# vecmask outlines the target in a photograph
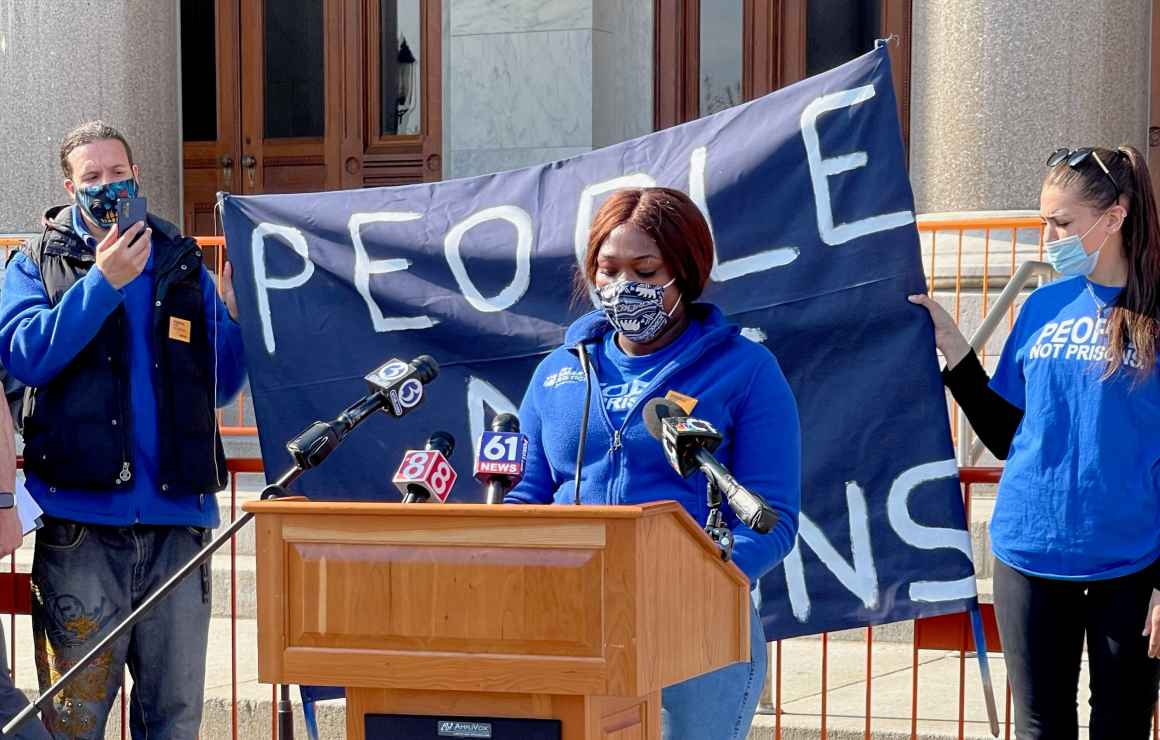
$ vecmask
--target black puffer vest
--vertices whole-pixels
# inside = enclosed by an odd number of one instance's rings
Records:
[[[154,376],[158,432],[160,437],[158,483],[163,494],[178,496],[204,494],[221,490],[226,482],[226,464],[215,416],[213,345],[210,340],[201,290],[202,252],[193,239],[181,235],[175,226],[150,215],[154,269]],[[51,486],[108,491],[128,485],[134,475],[132,413],[130,406],[130,343],[124,306],[117,307],[95,336],[49,384],[27,390],[23,418],[26,468]],[[50,303],[55,306],[69,288],[84,277],[95,263],[95,254],[73,230],[70,206],[49,210],[42,238],[24,252],[39,271]],[[189,341],[177,341],[169,337],[171,316],[189,322]]]

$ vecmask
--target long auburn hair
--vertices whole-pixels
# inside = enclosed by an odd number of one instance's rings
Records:
[[[1095,147],[1095,152],[1107,167],[1121,193],[1127,200],[1127,216],[1121,228],[1124,255],[1128,265],[1127,283],[1114,303],[1108,322],[1109,344],[1108,364],[1102,378],[1110,378],[1122,365],[1129,347],[1134,347],[1139,362],[1137,380],[1147,377],[1155,368],[1157,360],[1157,338],[1160,333],[1160,222],[1150,176],[1144,155],[1130,145],[1113,150]],[[1116,203],[1117,195],[1109,179],[1091,158],[1075,169],[1063,161],[1049,171],[1044,184],[1070,190],[1087,206],[1105,210]]]
[[[626,223],[634,225],[653,239],[669,272],[676,278],[676,285],[685,300],[691,302],[700,297],[713,267],[714,247],[709,227],[701,211],[688,195],[678,190],[664,187],[623,188],[611,194],[594,216],[589,233],[587,250],[576,281],[577,296],[583,296],[589,287],[595,283],[600,248],[614,229]]]

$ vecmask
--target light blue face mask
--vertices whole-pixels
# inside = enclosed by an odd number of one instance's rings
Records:
[[[1099,223],[1099,219],[1082,235],[1071,234],[1044,244],[1045,254],[1047,260],[1056,271],[1065,276],[1089,276],[1097,264],[1099,253],[1107,240],[1109,233],[1095,250],[1089,254],[1084,249],[1083,240],[1095,227]]]

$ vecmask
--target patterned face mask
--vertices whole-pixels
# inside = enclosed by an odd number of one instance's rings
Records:
[[[646,344],[653,341],[663,333],[680,302],[680,296],[670,311],[664,311],[663,298],[665,289],[675,282],[675,278],[662,285],[623,280],[608,285],[598,291],[601,303],[610,324],[625,338],[635,343]]]
[[[103,228],[107,229],[112,227],[117,221],[117,199],[122,198],[133,198],[138,196],[138,185],[135,179],[130,178],[125,180],[99,185],[82,186],[77,184],[75,191],[76,204],[96,223]]]

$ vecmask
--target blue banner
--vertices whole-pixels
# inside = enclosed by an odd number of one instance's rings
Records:
[[[592,304],[572,286],[592,215],[609,192],[619,187],[661,185],[685,189],[709,218],[719,256],[706,297],[776,355],[796,395],[803,426],[803,502],[799,543],[784,563],[761,580],[761,614],[770,639],[963,610],[976,595],[970,547],[929,318],[905,296],[925,289],[888,56],[882,47],[839,68],[709,117],[560,162],[468,179],[408,186],[293,195],[224,196],[224,223],[242,317],[249,372],[265,464],[272,477],[291,464],[283,444],[315,419],[330,419],[366,391],[362,376],[391,356],[407,359],[427,352],[442,366],[422,405],[401,422],[379,413],[295,487],[314,499],[399,500],[390,478],[405,449],[421,447],[430,431],[449,430],[459,443],[451,460],[460,474],[452,501],[479,501],[482,489],[470,479],[472,445],[495,413],[515,412],[535,364],[562,341],[564,327]]]

